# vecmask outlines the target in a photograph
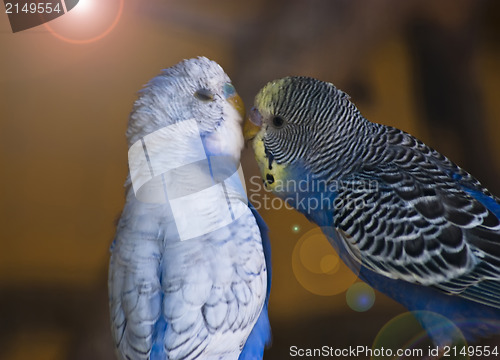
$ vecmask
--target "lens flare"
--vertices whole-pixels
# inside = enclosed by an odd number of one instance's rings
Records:
[[[471,358],[467,355],[457,353],[446,356],[442,353],[443,349],[438,349],[433,343],[427,333],[421,326],[416,317],[424,318],[428,321],[432,322],[433,326],[427,330],[437,337],[441,333],[445,333],[453,339],[453,344],[457,349],[461,349],[468,344],[459,328],[450,320],[439,314],[427,311],[416,311],[414,312],[407,312],[397,316],[391,320],[380,330],[375,339],[372,348],[375,349],[393,349],[393,356],[389,357],[372,356],[370,360],[390,360],[411,359],[434,358],[432,359],[447,358],[466,360]],[[402,355],[395,354],[397,349],[402,350]]]
[[[340,265],[340,258],[337,256],[330,254],[322,257],[320,261],[320,267],[322,272],[326,274],[332,274],[338,271],[338,269]]]
[[[63,16],[43,25],[55,37],[63,41],[74,44],[88,44],[102,39],[112,32],[118,23],[123,13],[124,4],[124,0],[110,0],[106,1],[92,0],[80,0],[77,5]]]
[[[358,312],[363,312],[369,310],[373,305],[375,301],[375,292],[367,283],[359,282],[354,284],[347,290],[346,295],[346,301],[350,308]]]
[[[77,13],[80,17],[81,15],[88,14],[93,11],[97,11],[96,2],[91,0],[79,0],[78,4],[76,6],[72,11],[77,15]]]
[[[319,227],[307,232],[300,238],[295,247],[292,256],[292,266],[294,274],[298,282],[307,290],[316,295],[331,296],[345,292],[357,279],[357,273],[353,273],[341,260]]]

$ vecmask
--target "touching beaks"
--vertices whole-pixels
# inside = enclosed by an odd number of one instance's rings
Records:
[[[260,129],[262,125],[262,116],[258,110],[254,107],[252,107],[248,116],[245,120],[243,127],[243,132],[245,140],[250,140],[254,138],[260,130]]]
[[[227,100],[238,112],[243,119],[245,116],[245,107],[243,101],[240,96],[236,93],[233,93],[235,94],[227,98]]]

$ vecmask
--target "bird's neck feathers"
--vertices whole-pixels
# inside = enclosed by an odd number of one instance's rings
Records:
[[[346,108],[345,119],[326,122],[324,131],[321,135],[305,160],[299,160],[304,168],[311,174],[312,179],[329,183],[337,181],[348,175],[348,172],[357,169],[357,164],[361,163],[370,145],[373,134],[377,132],[377,128],[378,124],[374,124],[363,117],[353,104],[349,102],[350,106]],[[348,121],[349,117],[353,117],[356,121]]]

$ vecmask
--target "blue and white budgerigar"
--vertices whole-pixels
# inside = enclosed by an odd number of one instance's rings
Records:
[[[240,154],[244,141],[241,126],[244,111],[242,102],[229,78],[218,64],[203,57],[183,61],[152,79],[140,93],[130,116],[127,134],[129,149],[129,175],[126,186],[126,203],[118,223],[109,268],[109,298],[112,332],[119,358],[124,360],[147,359],[262,359],[264,346],[270,342],[270,328],[267,311],[270,285],[270,250],[266,226],[254,208],[249,205],[238,173]]]
[[[245,126],[245,137],[251,139],[265,186],[321,227],[346,264],[359,272],[360,278],[413,311],[436,344],[442,346],[451,344],[458,339],[436,324],[435,314],[454,322],[468,341],[500,332],[500,199],[490,193],[477,179],[445,157],[409,134],[395,128],[373,123],[364,118],[346,94],[329,83],[306,77],[287,77],[267,84],[258,94]]]

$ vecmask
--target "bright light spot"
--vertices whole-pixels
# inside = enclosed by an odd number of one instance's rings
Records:
[[[109,34],[116,26],[120,19],[123,12],[124,4],[124,0],[108,0],[104,1],[94,0],[80,0],[75,7],[62,16],[54,20],[44,24],[51,34],[57,38],[63,41],[75,44],[88,44],[100,40]]]
[[[71,12],[75,12],[74,13],[79,15],[88,14],[94,10],[96,9],[96,0],[80,0],[73,10],[72,8]]]
[[[346,295],[346,301],[349,306],[352,309],[358,312],[363,312],[369,310],[373,306],[375,299],[375,292],[367,283],[359,282],[354,284],[347,290]]]
[[[294,233],[298,233],[300,230],[300,229],[299,225],[294,225],[292,226],[292,230]]]

